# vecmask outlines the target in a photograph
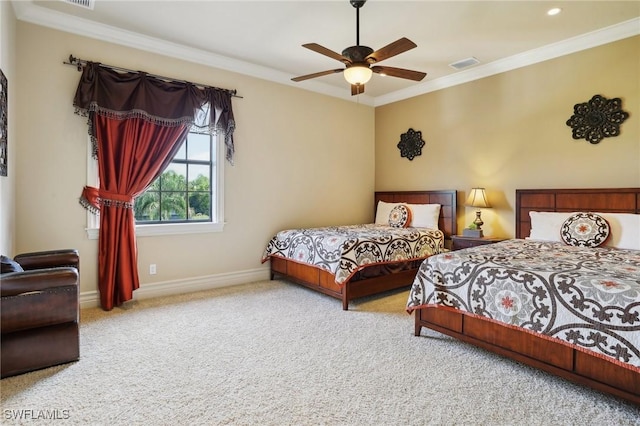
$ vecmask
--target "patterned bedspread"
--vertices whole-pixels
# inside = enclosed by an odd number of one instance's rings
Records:
[[[269,241],[261,262],[267,261],[272,256],[284,257],[302,263],[310,264],[333,273],[337,284],[345,284],[356,271],[370,265],[395,263],[425,258],[443,251],[444,243],[444,234],[438,230],[422,228],[395,228],[382,225],[367,224],[344,226],[285,230],[278,233]]]
[[[444,305],[543,334],[640,368],[640,251],[608,248],[588,248],[567,246],[562,243],[514,239],[494,244],[465,249],[433,256],[422,263],[414,281],[407,304],[408,312],[430,305]]]

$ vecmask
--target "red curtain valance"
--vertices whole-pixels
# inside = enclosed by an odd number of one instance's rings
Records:
[[[142,72],[120,72],[96,62],[87,62],[83,68],[82,73],[73,102],[78,115],[89,116],[93,113],[118,119],[137,117],[164,126],[174,126],[188,124],[208,133],[215,134],[218,130],[225,133],[226,159],[232,164],[234,151],[233,135],[235,124],[231,103],[232,91],[210,87],[201,88],[192,83],[184,82],[166,81]],[[96,153],[95,134],[91,119],[89,119],[89,132],[94,142],[94,157]]]

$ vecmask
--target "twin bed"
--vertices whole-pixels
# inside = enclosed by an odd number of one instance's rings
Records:
[[[595,389],[612,394],[640,405],[640,215],[640,188],[623,189],[516,190],[516,239],[432,256],[421,264],[408,298],[407,311],[415,313],[415,336],[420,335],[423,327],[429,328]],[[569,226],[576,217],[586,217],[573,212],[599,212],[573,228]],[[582,236],[572,234],[573,230],[584,234],[582,241],[573,241]],[[606,225],[598,218],[605,218]]]
[[[294,229],[282,231],[275,235],[268,244],[262,262],[270,260],[271,278],[280,276],[314,290],[341,300],[343,309],[347,311],[350,300],[410,286],[421,263],[426,257],[442,252],[456,231],[457,194],[455,190],[437,191],[391,191],[375,193],[376,223],[362,226],[347,226],[306,229]],[[431,226],[423,227],[403,227],[395,228],[383,225],[387,217],[380,218],[379,205],[386,204],[404,203],[415,206],[414,219],[418,219],[417,214],[426,207],[439,206]]]

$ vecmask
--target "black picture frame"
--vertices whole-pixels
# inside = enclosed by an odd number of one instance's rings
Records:
[[[7,176],[8,164],[8,83],[6,77],[0,68],[0,176]]]

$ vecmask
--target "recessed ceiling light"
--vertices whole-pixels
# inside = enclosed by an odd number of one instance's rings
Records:
[[[558,15],[562,10],[561,8],[555,7],[557,8],[552,8],[547,11],[547,15],[552,16]]]

